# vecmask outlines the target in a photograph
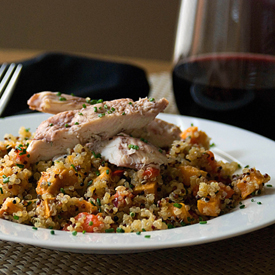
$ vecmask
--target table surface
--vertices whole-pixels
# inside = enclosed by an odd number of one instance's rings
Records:
[[[162,250],[132,254],[110,255],[89,255],[72,253],[66,252],[54,251],[29,245],[19,244],[4,241],[0,241],[0,274],[7,274],[237,274],[275,274],[275,224],[263,229],[241,236],[221,241],[195,246]],[[157,61],[112,57],[102,57],[100,58],[117,61],[127,61],[143,67],[148,73],[153,86],[151,93],[160,95],[167,94],[174,100],[171,90],[171,70],[172,66],[170,62]],[[41,51],[30,51],[8,50],[0,49],[0,63],[24,60],[35,56],[41,53]],[[177,113],[177,108],[172,108],[168,111],[172,113]],[[88,54],[89,58],[95,56]]]

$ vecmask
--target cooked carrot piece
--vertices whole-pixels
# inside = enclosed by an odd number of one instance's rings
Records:
[[[201,199],[197,201],[197,207],[199,211],[202,215],[213,216],[218,216],[220,212],[220,199],[217,195],[215,198],[210,198],[209,201],[205,201],[204,199]]]
[[[207,173],[208,172],[204,171],[192,166],[188,166],[181,165],[179,168],[181,171],[183,178],[183,182],[185,186],[190,186],[190,179],[192,176],[196,176],[200,177],[201,176],[206,177]]]

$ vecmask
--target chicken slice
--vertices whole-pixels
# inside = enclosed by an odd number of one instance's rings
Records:
[[[34,138],[31,142],[27,150],[30,156],[29,160],[31,163],[41,160],[48,160],[57,155],[65,154],[68,148],[73,148],[76,144],[80,144],[84,145],[88,143],[93,143],[98,140],[107,140],[119,133],[130,130],[143,128],[155,119],[155,117],[167,107],[168,101],[164,98],[157,101],[145,98],[135,102],[130,99],[121,99],[99,103],[94,105],[90,105],[80,110],[76,110],[59,113],[42,122],[36,131]]]
[[[42,92],[33,95],[28,101],[28,104],[31,109],[43,112],[55,114],[65,111],[75,110],[79,110],[83,108],[83,104],[87,105],[93,102],[89,98],[85,99],[80,97],[63,94],[56,93],[52,92]],[[140,129],[136,129],[128,131],[126,133],[135,137],[139,137],[149,141],[151,143],[158,147],[163,147],[161,148],[169,147],[173,141],[180,138],[181,131],[179,127],[159,119],[156,119],[144,127]]]
[[[153,145],[145,142],[137,138],[129,137],[131,136],[121,134],[116,136],[109,140],[101,142],[100,144],[93,145],[89,148],[96,151],[96,153],[100,153],[103,158],[111,163],[121,167],[125,167],[130,168],[139,169],[143,168],[147,166],[153,166],[158,168],[163,164],[167,164],[167,158],[163,152],[163,151],[157,148]]]
[[[83,104],[87,104],[87,103],[86,99],[79,97],[74,96],[65,94],[61,94],[57,92],[44,91],[44,92],[37,93],[32,96],[28,101],[27,104],[28,104],[30,109],[35,110],[42,112],[48,113],[55,114],[65,111],[72,110],[79,110],[83,108]]]
[[[173,141],[175,140],[179,140],[180,138],[181,131],[179,127],[175,125],[162,120],[157,118],[156,118],[146,126],[141,129],[136,129],[124,132],[132,136],[141,138],[153,144],[157,147],[166,148],[166,147],[170,147]]]

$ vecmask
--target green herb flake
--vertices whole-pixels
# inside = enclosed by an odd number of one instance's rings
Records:
[[[100,174],[100,173],[101,172],[97,171],[95,172],[98,177]]]
[[[86,232],[86,230],[84,230],[83,229],[82,234],[85,234]]]
[[[270,184],[267,184],[266,187],[274,187]]]
[[[136,235],[141,235],[141,233],[142,232],[138,231],[137,230]]]
[[[207,221],[199,221],[199,224],[207,224]]]
[[[139,146],[137,145],[130,144],[129,143],[128,148],[131,149],[139,150]]]
[[[118,233],[125,233],[124,229],[123,229],[119,227],[116,229],[117,234]]]
[[[12,217],[16,220],[19,220],[19,216],[15,215]]]
[[[181,207],[182,209],[182,204],[178,203],[174,203],[173,206],[180,209]]]
[[[55,235],[55,232],[56,231],[52,230],[50,231],[51,235]]]
[[[74,236],[78,235],[77,234],[77,231],[73,231],[72,234]]]
[[[107,176],[109,173],[109,169],[107,169],[106,172]]]
[[[74,165],[72,163],[71,166],[76,172],[76,169]]]
[[[97,115],[99,116],[97,117],[101,118],[105,116],[105,113],[102,113]]]
[[[97,103],[98,103],[96,99],[92,99],[91,101],[90,99],[90,104],[93,105]]]
[[[115,108],[113,107],[111,107],[111,111],[114,112],[115,110]]]
[[[90,180],[87,185],[88,188],[93,182],[93,180]]]
[[[103,101],[103,99],[99,99],[98,101],[97,99],[97,103],[102,103]]]
[[[89,223],[89,226],[92,226],[93,224],[93,222],[91,220]]]
[[[83,104],[82,107],[85,108],[86,108],[86,104]]]
[[[50,127],[53,126],[53,123],[50,123],[49,125]]]
[[[59,97],[59,101],[65,101],[68,100],[64,97]]]
[[[75,122],[75,125],[79,125],[79,123],[77,122]]]
[[[124,111],[122,114],[122,115],[126,115]]]
[[[97,198],[96,201],[99,207],[100,205],[101,207],[101,202],[99,198]]]
[[[261,202],[257,202],[257,204],[261,205],[262,203]]]
[[[132,105],[132,102],[130,102],[127,104]]]
[[[146,238],[151,238],[151,235],[147,235],[143,236]]]
[[[249,165],[247,165],[243,168],[249,168]]]
[[[24,168],[24,165],[22,164],[17,164],[15,165],[22,169]]]
[[[132,218],[135,217],[135,213],[134,212],[130,212],[130,215]]]
[[[105,232],[107,233],[111,233],[115,232],[114,228],[108,228],[110,229],[106,229]]]
[[[3,190],[1,186],[0,189],[0,193],[3,194]]]
[[[60,188],[60,192],[64,194],[65,194],[65,192],[64,188]]]
[[[5,179],[3,174],[3,183],[8,183],[9,181],[9,177],[5,177]]]
[[[105,109],[108,109],[108,107],[106,103],[104,106]]]
[[[34,226],[31,228],[34,230],[38,230],[38,228]]]
[[[245,205],[241,205],[240,208],[240,209],[244,209],[245,207]]]
[[[155,101],[155,99],[153,98],[149,98],[150,103],[151,102]]]
[[[69,126],[69,124],[66,123],[65,126],[67,129]]]
[[[215,143],[211,143],[213,144],[210,144],[210,148],[216,146]]]

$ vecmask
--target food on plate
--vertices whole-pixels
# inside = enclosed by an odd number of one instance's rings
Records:
[[[210,219],[226,213],[237,206],[243,199],[260,193],[271,177],[267,174],[263,174],[255,168],[245,167],[240,173],[240,165],[235,162],[227,163],[216,159],[210,145],[210,139],[204,131],[193,125],[186,129],[181,130],[176,126],[156,118],[157,114],[163,111],[168,104],[166,99],[143,98],[138,101],[127,99],[121,99],[110,101],[83,99],[56,93],[47,92],[34,95],[29,101],[31,108],[56,114],[40,124],[35,133],[31,133],[28,128],[20,127],[18,137],[8,133],[0,144],[0,218],[23,224],[30,225],[34,228],[47,228],[74,232],[125,233],[168,229],[206,222]],[[57,103],[58,99],[63,103],[59,110]]]

